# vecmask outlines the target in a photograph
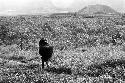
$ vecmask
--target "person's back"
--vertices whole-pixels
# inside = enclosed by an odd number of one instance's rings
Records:
[[[51,46],[43,46],[39,48],[39,53],[42,57],[42,58],[45,62],[48,61],[49,58],[51,58],[53,51],[53,47]]]

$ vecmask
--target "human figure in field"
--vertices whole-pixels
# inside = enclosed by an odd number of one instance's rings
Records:
[[[112,36],[112,41],[113,45],[116,45],[117,44],[117,40],[120,39],[122,39],[122,37],[120,33],[118,32],[117,34],[113,35]]]
[[[44,63],[45,61],[48,67],[49,67],[48,62],[51,57],[52,57],[53,52],[53,48],[54,47],[50,46],[49,45],[46,40],[47,39],[42,38],[39,42],[39,54],[41,55],[42,63],[42,67],[44,70]]]

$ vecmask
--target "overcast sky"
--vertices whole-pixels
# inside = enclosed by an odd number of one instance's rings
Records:
[[[41,11],[39,12],[44,12],[42,11],[46,12],[49,11],[50,8],[51,12],[53,8],[57,8],[58,10],[71,11],[76,11],[83,8],[88,5],[100,4],[107,5],[111,7],[119,12],[125,12],[125,0],[0,0],[0,14],[4,14],[5,13],[7,14],[9,12],[20,12],[18,13],[24,12],[22,13],[27,12],[36,11],[37,13],[40,9]]]

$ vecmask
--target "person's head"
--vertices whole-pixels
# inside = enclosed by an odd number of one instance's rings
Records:
[[[44,46],[48,44],[46,39],[44,38],[42,38],[39,42],[39,46]]]
[[[41,38],[41,41],[48,41],[44,38]]]

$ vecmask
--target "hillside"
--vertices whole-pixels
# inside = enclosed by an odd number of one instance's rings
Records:
[[[49,42],[52,45],[57,49],[64,49],[77,48],[85,46],[96,46],[99,44],[97,43],[104,44],[111,43],[109,40],[112,35],[119,31],[124,34],[125,34],[125,33],[118,29],[122,28],[122,26],[120,25],[125,25],[124,20],[125,19],[112,18],[108,17],[101,19],[103,18],[81,18],[73,16],[69,17],[61,18],[55,18],[39,16],[14,16],[12,17],[0,17],[0,27],[1,31],[0,40],[2,40],[0,43],[1,45],[5,44],[6,45],[16,44],[20,46],[25,49],[35,48],[36,47],[37,49],[38,40],[39,42],[40,38],[45,37]],[[46,27],[43,25],[47,24]],[[121,26],[121,27],[117,27],[118,25]],[[104,35],[99,35],[102,34]]]
[[[110,7],[109,6],[96,4],[97,5],[91,5],[87,6],[77,12],[80,14],[119,14],[119,13]]]
[[[71,83],[69,82],[76,83],[103,83],[101,82],[108,83],[113,83],[124,80],[125,70],[125,57],[125,30],[125,19],[119,17],[119,19],[115,17],[100,17],[86,18],[82,17],[80,18],[76,16],[66,17],[64,13],[64,17],[58,18],[45,17],[41,15],[36,15],[29,16],[31,15],[16,16],[0,17],[0,64],[1,78],[0,83],[21,83],[23,79],[25,81],[22,83]],[[41,57],[38,52],[39,48],[38,42],[42,37],[46,38],[48,43],[54,47],[54,52],[51,59],[49,66],[44,69],[41,68]],[[116,34],[119,37],[118,32],[121,37],[115,38],[116,42],[112,41]]]

